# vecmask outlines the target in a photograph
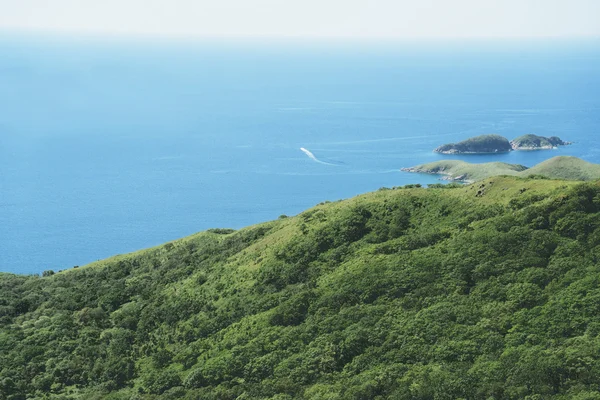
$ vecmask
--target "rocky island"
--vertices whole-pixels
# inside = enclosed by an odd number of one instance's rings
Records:
[[[503,153],[511,151],[512,147],[509,141],[500,135],[490,134],[488,135],[483,135],[475,137],[456,143],[445,144],[436,148],[434,152],[445,154],[474,154],[497,153]]]
[[[434,149],[434,152],[445,154],[477,154],[504,153],[516,150],[544,150],[556,148],[557,146],[570,145],[572,142],[566,142],[555,136],[550,137],[546,137],[529,134],[521,136],[511,141],[504,137],[496,134],[489,134],[473,137],[457,143],[444,144]]]
[[[533,134],[528,134],[517,138],[511,141],[510,143],[513,150],[544,150],[556,148],[558,146],[570,145],[572,142],[566,142],[555,136],[549,137],[538,136]]]

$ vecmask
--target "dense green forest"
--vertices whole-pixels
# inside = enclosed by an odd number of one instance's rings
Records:
[[[287,217],[237,231],[215,229],[151,249],[58,273],[46,272],[43,277],[0,274],[0,399],[405,399],[600,399],[600,184],[517,177],[495,177],[467,186],[459,185],[384,189],[344,201],[323,203],[295,217]]]

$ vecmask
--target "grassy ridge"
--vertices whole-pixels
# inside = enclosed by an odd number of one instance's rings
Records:
[[[402,169],[407,172],[435,174],[444,175],[453,180],[475,181],[487,178],[492,176],[507,175],[512,175],[517,176],[521,172],[527,169],[525,166],[500,162],[495,162],[480,164],[474,164],[459,160],[445,160]]]
[[[42,278],[0,274],[0,399],[386,399],[522,399],[597,399],[600,382],[600,269],[597,260],[600,243],[600,185],[591,183],[497,177],[459,188],[381,190],[339,202],[322,204],[298,215],[232,232],[216,230]]]
[[[545,161],[521,173],[522,176],[539,175],[546,176],[550,178],[557,179],[580,180],[585,181],[600,179],[600,165],[587,162],[576,157],[564,156],[560,156]]]
[[[403,171],[410,172],[445,175],[452,180],[458,180],[470,182],[476,181],[494,176],[507,175],[525,177],[537,175],[552,179],[575,180],[587,181],[600,179],[600,165],[590,163],[575,157],[565,156],[558,156],[545,161],[531,168],[516,164],[511,164],[496,162],[477,164],[469,163],[458,160],[445,160],[424,164],[409,168],[402,168]]]

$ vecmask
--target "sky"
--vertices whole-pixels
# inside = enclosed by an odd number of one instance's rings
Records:
[[[381,38],[400,39],[423,38],[508,38],[531,37],[600,37],[600,0],[328,0],[0,0],[0,30],[122,35],[148,35],[198,37],[250,37]]]

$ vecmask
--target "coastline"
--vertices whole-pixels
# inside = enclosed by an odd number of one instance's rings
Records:
[[[401,172],[416,173],[440,176],[439,180],[451,182],[458,182],[468,184],[474,183],[475,180],[466,179],[466,174],[459,175],[454,177],[451,173],[444,172],[444,170],[422,169],[415,167],[405,167],[400,169]]]

